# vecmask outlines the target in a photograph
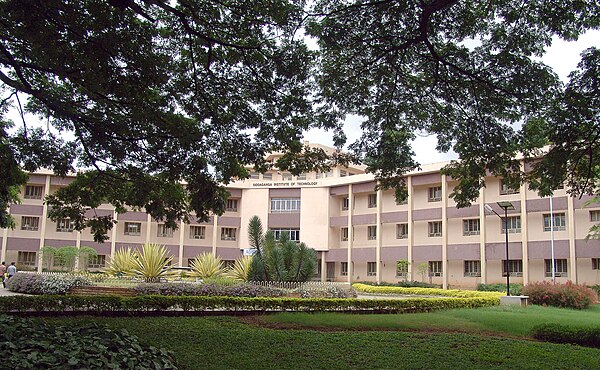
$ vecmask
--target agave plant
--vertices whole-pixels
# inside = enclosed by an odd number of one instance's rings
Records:
[[[248,281],[249,274],[252,261],[252,256],[242,256],[241,258],[237,259],[228,271],[226,272],[227,276],[235,280],[246,282]]]
[[[222,259],[212,253],[204,253],[197,256],[190,264],[192,270],[191,275],[199,277],[203,279],[215,277],[223,275],[225,271]]]
[[[147,282],[157,282],[161,278],[171,274],[171,269],[170,264],[172,260],[173,256],[168,256],[168,252],[165,246],[154,243],[142,244],[142,249],[134,251],[135,259],[134,257],[135,265],[131,273],[136,276],[141,277]]]
[[[131,249],[127,248],[128,249],[120,249],[114,253],[114,254],[107,263],[107,267],[103,270],[106,274],[119,276],[122,275],[127,275],[132,273],[136,266],[135,255]]]

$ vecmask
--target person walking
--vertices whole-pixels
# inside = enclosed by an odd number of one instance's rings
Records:
[[[11,265],[7,267],[8,279],[9,280],[17,273],[17,269],[15,265],[15,262],[11,262]]]
[[[6,284],[5,282],[7,269],[5,261],[2,261],[1,265],[0,263],[0,271],[2,282],[3,287],[6,288]]]

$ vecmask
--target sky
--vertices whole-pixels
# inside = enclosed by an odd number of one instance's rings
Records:
[[[571,42],[567,42],[556,37],[553,40],[552,44],[542,58],[545,63],[553,68],[555,72],[564,82],[567,82],[569,73],[575,69],[580,60],[580,53],[584,50],[593,46],[600,47],[600,30],[592,30],[581,36],[577,41]],[[440,153],[435,150],[436,140],[435,136],[418,136],[412,144],[415,155],[416,161],[421,164],[425,164],[446,161],[459,158],[455,152]],[[347,145],[353,143],[359,138],[361,133],[360,124],[362,120],[360,116],[349,116],[345,122],[344,130],[347,137]],[[303,139],[313,143],[333,146],[333,141],[332,134],[321,129],[313,129],[306,132]],[[12,109],[6,116],[15,123],[16,127],[22,125],[22,121],[16,109]],[[29,125],[38,119],[31,115],[26,115],[26,120]]]
[[[548,48],[542,59],[542,61],[551,67],[563,82],[567,82],[569,73],[575,69],[580,60],[580,55],[583,50],[593,46],[600,47],[600,30],[594,30],[580,36],[578,40],[573,42],[567,42],[556,37],[553,40],[551,47]],[[412,144],[415,155],[416,161],[421,164],[425,164],[446,161],[458,158],[457,154],[452,151],[447,153],[440,153],[435,150],[436,142],[435,136],[418,136]],[[362,132],[360,128],[361,117],[357,116],[349,116],[345,122],[345,133],[348,139],[346,144],[351,144],[359,138]],[[332,134],[320,129],[313,129],[305,133],[304,140],[314,143],[333,146]]]

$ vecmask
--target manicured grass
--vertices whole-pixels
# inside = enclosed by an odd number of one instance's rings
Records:
[[[106,324],[113,328],[122,328],[140,337],[143,343],[173,350],[181,369],[304,369],[321,368],[336,369],[359,368],[458,368],[462,369],[539,368],[589,369],[600,367],[600,350],[569,345],[561,345],[464,333],[418,333],[394,331],[350,331],[278,330],[263,328],[247,324],[235,317],[179,317],[113,318],[78,317],[43,319],[52,323],[66,326],[87,322],[96,322]],[[348,319],[346,315],[316,315],[308,315],[313,318]],[[352,315],[357,320],[378,320],[379,315]],[[423,314],[409,315],[384,315],[389,317],[404,318],[411,316],[423,318]],[[481,310],[469,310],[474,314]],[[462,320],[459,314],[454,320]]]
[[[545,323],[555,323],[565,325],[586,327],[590,325],[600,326],[600,305],[596,304],[585,310],[576,310],[537,306],[531,305],[525,308],[510,306],[498,306],[475,309],[460,309],[427,313],[396,315],[361,315],[326,313],[285,313],[262,316],[259,320],[269,323],[285,324],[306,327],[322,327],[348,329],[382,329],[418,331],[423,330],[450,331],[463,331],[473,333],[501,333],[519,336],[527,337],[534,326]]]

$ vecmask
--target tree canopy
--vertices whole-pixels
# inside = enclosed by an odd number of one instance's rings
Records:
[[[61,175],[83,168],[74,182],[47,199],[51,218],[70,217],[78,230],[91,226],[96,240],[104,240],[113,223],[110,217],[86,215],[86,211],[108,201],[123,213],[128,207],[142,209],[172,227],[193,215],[205,221],[211,212],[222,214],[227,196],[225,185],[235,179],[248,177],[248,164],[263,172],[270,166],[264,155],[275,150],[287,153],[275,166],[297,173],[350,161],[363,162],[385,188],[396,188],[398,197],[405,197],[403,174],[418,167],[409,142],[420,132],[438,135],[438,151],[454,150],[461,158],[443,170],[459,182],[452,195],[461,207],[475,199],[487,173],[504,177],[514,184],[526,181],[544,196],[565,182],[575,195],[598,193],[600,176],[599,72],[600,50],[593,48],[586,51],[566,86],[539,58],[555,36],[572,41],[587,30],[600,27],[600,4],[596,1],[460,1],[456,0],[400,1],[361,1],[325,0],[308,3],[297,0],[208,1],[204,0],[7,0],[0,2],[0,75],[2,99],[0,109],[0,226],[11,225],[6,206],[15,200],[15,188],[27,181],[24,173],[46,167]],[[349,146],[351,155],[327,155],[323,150],[303,148],[302,132],[317,127],[332,130],[337,147],[344,146],[343,119],[350,113],[364,117],[362,138]],[[10,123],[5,117],[8,108],[36,114],[46,125],[38,128],[26,120]],[[514,157],[520,153],[532,160],[532,171],[524,172]],[[316,38],[319,48],[311,51],[303,34]],[[548,145],[550,152],[540,161],[541,148]]]

